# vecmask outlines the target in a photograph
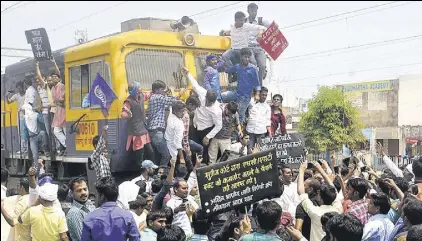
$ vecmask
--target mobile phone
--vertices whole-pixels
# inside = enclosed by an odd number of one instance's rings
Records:
[[[307,169],[311,169],[315,166],[310,162],[308,162],[307,167]]]
[[[419,190],[418,186],[414,184],[414,185],[411,186],[411,193],[414,195],[418,195],[419,191]]]
[[[361,168],[361,172],[365,172],[366,170],[366,166],[365,166]]]
[[[337,174],[339,171],[339,166],[335,166],[334,169],[335,174]]]

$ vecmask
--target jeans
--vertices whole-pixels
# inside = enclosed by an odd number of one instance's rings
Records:
[[[266,68],[266,58],[265,51],[260,47],[255,47],[251,48],[254,53],[251,55],[250,62],[258,67],[259,71],[259,81],[261,87],[263,84],[263,79]]]
[[[240,63],[240,49],[228,49],[223,53],[222,58],[227,68],[231,67],[239,63]]]
[[[165,139],[164,138],[164,132],[159,130],[155,130],[150,132],[150,135],[152,143],[153,146],[158,153],[160,153],[161,157],[160,162],[160,167],[167,167],[171,158],[171,156],[167,147],[167,144]]]
[[[19,117],[19,128],[21,140],[20,146],[21,144],[21,149],[22,151],[26,151],[28,147],[27,146],[27,142],[29,138],[29,136],[28,129],[26,125],[25,120],[23,117]]]
[[[189,144],[191,152],[196,153],[199,155],[202,155],[203,153],[203,146],[199,144],[192,140],[189,140]]]
[[[265,137],[266,133],[262,134],[257,134],[249,133],[250,141],[248,147],[248,152],[250,152],[254,147],[255,143],[261,142],[260,141],[261,139]]]
[[[237,91],[229,91],[222,93],[222,98],[225,103],[232,101],[236,101],[238,103],[238,107],[239,119],[241,126],[245,121],[246,112],[250,103],[252,97],[250,95],[249,97],[245,96],[238,96]]]
[[[47,135],[45,131],[41,131],[37,134],[30,131],[29,130],[29,135],[30,149],[32,153],[33,162],[38,171],[39,168],[38,163],[39,154],[39,151],[45,151],[47,147]]]

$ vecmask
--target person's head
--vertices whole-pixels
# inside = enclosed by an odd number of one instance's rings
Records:
[[[200,106],[200,102],[198,98],[194,96],[190,96],[186,101],[186,107],[189,112],[193,112],[194,110]]]
[[[261,228],[266,231],[275,231],[278,227],[280,224],[281,220],[282,210],[281,206],[277,203],[273,201],[265,201],[258,205],[256,210],[257,220]]]
[[[165,173],[165,169],[163,167],[159,167],[161,168],[158,168],[157,175],[157,177],[161,179],[161,178]]]
[[[292,169],[288,166],[284,164],[281,165],[281,169],[282,179],[284,184],[290,184],[293,180],[292,181],[293,175]]]
[[[148,214],[146,218],[147,224],[148,227],[154,231],[157,232],[166,226],[166,214],[165,212],[161,210],[156,210],[158,211],[153,211]]]
[[[250,49],[246,48],[242,48],[240,51],[241,61],[241,65],[243,66],[247,66],[250,62],[250,58],[252,54]]]
[[[78,178],[73,178],[69,183],[69,187],[72,193],[73,199],[79,202],[84,203],[88,200],[89,194],[89,192],[86,179],[81,177],[76,177]]]
[[[237,217],[233,217],[231,216],[226,222],[222,228],[221,227],[221,231],[217,236],[215,240],[218,241],[226,241],[230,239],[231,238],[237,240],[241,237],[242,233],[240,229],[241,220]]]
[[[153,194],[159,193],[159,192],[163,186],[164,185],[163,180],[162,180],[159,178],[155,178],[151,183],[151,190]]]
[[[157,241],[185,241],[186,237],[186,236],[182,228],[179,227],[174,225],[169,225],[159,230],[159,231],[157,234]]]
[[[224,111],[227,116],[231,116],[237,113],[238,108],[238,104],[236,102],[232,101],[230,101],[225,107]]]
[[[404,178],[400,177],[396,177],[395,176],[394,181],[399,189],[404,193],[406,193],[409,189],[409,184]],[[390,197],[394,199],[399,199],[398,195],[396,193],[392,188],[390,191]]]
[[[160,94],[165,95],[167,86],[164,82],[160,80],[157,80],[153,82],[152,87],[152,92],[156,94]]]
[[[61,79],[60,74],[55,71],[53,71],[52,73],[51,71],[50,77],[52,78],[53,82],[57,83],[61,81]]]
[[[31,86],[33,86],[37,83],[31,79],[33,78],[27,77],[24,79],[24,83],[26,87],[27,88]]]
[[[17,93],[24,94],[25,92],[24,83],[21,81],[20,81],[16,83],[16,89]]]
[[[138,196],[136,200],[132,201],[129,202],[129,206],[130,210],[131,210],[137,214],[138,216],[142,214],[145,209],[147,205],[147,201],[142,196]]]
[[[181,198],[187,198],[188,194],[188,186],[187,182],[183,179],[179,179],[175,181],[174,187],[175,195]]]
[[[363,225],[360,220],[353,216],[349,214],[339,214],[329,219],[326,225],[327,234],[330,238],[329,241],[361,241],[363,234]]]
[[[257,14],[258,8],[257,4],[253,3],[250,3],[247,8],[248,14],[249,14],[249,18],[253,20],[256,18]]]
[[[40,204],[44,206],[45,207],[51,207],[56,200],[57,202],[58,196],[58,194],[60,194],[58,185],[50,183],[47,183],[42,186],[39,187],[39,193],[38,191],[39,196],[38,200]]]
[[[422,240],[422,225],[414,225],[416,226],[412,226],[409,230],[406,237],[406,241],[418,241]]]
[[[205,105],[208,107],[213,105],[216,102],[217,98],[217,92],[214,90],[207,90],[206,97],[206,101]]]
[[[418,200],[410,200],[403,208],[404,222],[409,226],[418,225],[422,224],[422,201]]]
[[[104,177],[97,181],[95,185],[97,190],[98,196],[98,203],[100,206],[106,202],[116,202],[118,198],[119,194],[118,186],[115,181],[114,177],[106,176],[108,177]]]
[[[243,12],[239,11],[235,13],[235,24],[234,24],[236,28],[241,28],[245,22],[246,20],[246,16]]]
[[[386,194],[382,193],[375,193],[370,195],[370,201],[368,207],[368,213],[372,215],[381,214],[388,214],[389,211],[391,207],[390,199],[389,198]]]
[[[146,189],[147,185],[145,180],[140,180],[135,183],[138,187],[139,185],[138,195],[140,195],[146,191]]]
[[[22,196],[23,196],[29,193],[29,179],[25,177],[23,178],[21,178],[19,184],[18,194]]]
[[[412,164],[412,170],[415,177],[415,178],[420,179],[422,179],[422,155],[420,156],[418,157],[420,158],[415,159]]]
[[[60,202],[64,202],[66,201],[69,194],[69,186],[66,184],[61,184],[58,188],[57,197]]]
[[[141,83],[136,81],[133,81],[135,82],[129,84],[128,87],[128,91],[130,96],[137,97],[139,97],[142,92]]]
[[[1,183],[4,184],[8,181],[9,177],[9,173],[7,169],[5,168],[1,168]]]
[[[196,183],[194,183],[191,189],[189,194],[192,196],[195,196],[199,194],[198,189],[198,184]]]
[[[217,68],[217,62],[218,64],[217,56],[213,54],[209,55],[206,58],[206,63],[209,67],[210,66],[215,69]]]
[[[192,228],[194,229],[194,233],[196,234],[203,235],[207,235],[209,228],[210,224],[209,226],[208,220],[205,215],[204,211],[201,210],[203,209],[199,209],[193,214],[192,219]]]
[[[332,205],[332,204],[335,200],[337,196],[337,192],[335,188],[329,184],[323,184],[321,185],[320,196],[323,205]]]
[[[144,160],[142,163],[142,171],[141,169],[142,174],[145,174],[149,176],[150,177],[154,176],[154,170],[158,168],[158,166],[154,164],[151,160]]]
[[[240,139],[240,143],[244,146],[248,146],[250,142],[250,136],[248,134],[244,134],[242,138]]]
[[[261,87],[261,89],[259,95],[259,102],[261,103],[265,103],[267,98],[268,93],[268,89],[265,87]]]
[[[91,193],[90,193],[88,197],[88,198],[94,205],[96,202],[96,198],[95,194]]]
[[[146,201],[146,205],[145,209],[149,211],[151,210],[152,206],[153,200],[152,196],[148,193],[145,192],[141,194],[141,198],[142,196]]]
[[[169,207],[165,207],[161,210],[165,213],[166,218],[166,222],[167,224],[171,224],[173,221],[173,217],[174,219],[173,214],[174,214],[172,209]]]
[[[186,104],[181,101],[175,101],[172,105],[172,113],[176,116],[181,119],[182,118],[184,114],[186,109]]]
[[[368,189],[368,187],[367,183],[364,179],[360,178],[351,178],[353,179],[349,179],[349,180],[346,187],[347,195],[348,196],[344,198],[347,198],[353,201],[356,201],[364,198],[367,193]]]
[[[98,135],[94,137],[92,141],[92,143],[94,147],[95,150],[97,146],[100,139],[100,136]],[[108,154],[108,149],[106,148],[101,152],[101,156],[102,155],[107,158],[108,158],[109,152]]]
[[[304,182],[305,192],[306,193],[307,193],[310,198],[312,197],[316,197],[319,193],[320,192],[321,184],[317,179],[313,178],[309,178]]]
[[[50,88],[54,87],[56,83],[54,82],[52,77],[51,76],[47,76],[46,81],[49,87]]]
[[[327,222],[333,217],[339,214],[336,212],[327,212],[329,213],[324,213],[321,217],[320,221],[322,226],[323,231],[326,232],[327,232],[326,227]]]
[[[283,97],[279,94],[275,94],[272,99],[272,104],[276,107],[281,107],[283,101]]]

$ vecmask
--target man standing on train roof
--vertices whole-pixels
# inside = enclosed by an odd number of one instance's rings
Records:
[[[266,64],[266,56],[265,52],[258,42],[258,38],[254,36],[253,37],[253,32],[249,37],[248,46],[252,51],[254,58],[250,61],[254,62],[255,61],[257,66],[259,70],[259,76],[260,82],[261,84],[265,76]],[[266,20],[263,20],[263,18],[259,16],[257,21],[256,18],[258,9],[258,5],[254,3],[250,3],[247,8],[247,9],[249,16],[247,19],[247,23],[263,26],[267,28],[270,26],[270,22]]]
[[[221,72],[223,68],[223,63],[222,61],[218,61],[217,56],[213,54],[206,56],[206,62],[207,66],[204,71],[204,79],[203,83],[206,90],[215,90],[217,94],[217,100],[221,102],[221,96],[220,83],[219,72]]]

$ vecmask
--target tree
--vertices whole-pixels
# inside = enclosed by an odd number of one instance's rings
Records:
[[[341,149],[343,144],[349,147],[353,147],[360,142],[364,141],[365,139],[361,131],[364,125],[359,120],[359,115],[357,109],[352,106],[350,102],[346,100],[344,95],[341,89],[336,87],[320,87],[317,93],[308,104],[308,111],[303,114],[299,126],[299,132],[304,136],[306,146],[312,150],[319,152],[323,152],[337,150]]]

